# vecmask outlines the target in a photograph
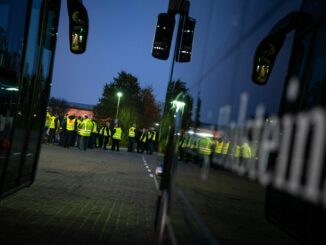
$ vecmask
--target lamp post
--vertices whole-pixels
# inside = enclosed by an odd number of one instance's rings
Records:
[[[122,93],[120,92],[117,93],[118,99],[117,107],[116,116],[116,122],[118,119],[118,115],[120,100],[121,95],[122,97]]]

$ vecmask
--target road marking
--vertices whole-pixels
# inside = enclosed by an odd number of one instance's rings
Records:
[[[148,166],[144,156],[142,158],[145,166],[149,174],[149,177],[152,178],[153,178],[154,184],[156,189],[159,190],[159,185],[157,179],[155,175],[150,172],[152,172],[149,166]]]

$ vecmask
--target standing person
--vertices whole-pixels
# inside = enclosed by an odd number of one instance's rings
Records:
[[[139,129],[137,129],[136,132],[136,139],[137,149],[137,153],[141,153],[142,145],[142,143],[140,139],[142,134],[142,131]]]
[[[128,152],[133,152],[133,146],[135,142],[136,134],[136,125],[134,124],[129,128],[128,133]]]
[[[91,133],[93,125],[91,120],[89,119],[87,115],[84,115],[84,119],[81,123],[79,127],[80,141],[79,145],[79,149],[86,151],[87,149],[88,143]]]
[[[47,109],[46,116],[44,131],[44,143],[48,143],[47,144],[49,143],[50,127],[51,121],[51,117],[52,117],[49,111]]]
[[[122,130],[120,126],[119,127],[119,123],[116,123],[112,133],[112,146],[111,150],[113,150],[114,151],[117,147],[117,151],[119,151],[119,146],[121,139],[122,134]]]
[[[153,154],[153,151],[155,151],[156,147],[157,133],[154,128],[150,128],[152,129],[148,132],[148,139],[147,137],[148,145],[148,152],[146,153],[150,154]]]
[[[98,132],[97,122],[93,119],[95,118],[91,119],[92,125],[92,130],[91,135],[89,139],[89,142],[88,147],[91,149],[95,148],[93,147],[96,146],[96,140]]]
[[[80,147],[79,146],[80,136],[79,131],[80,129],[79,128],[82,122],[82,118],[80,115],[76,120],[76,128],[72,136],[71,145],[72,146]]]
[[[49,128],[49,143],[55,143],[56,141],[56,132],[59,126],[58,123],[59,125],[58,121],[59,121],[57,117],[53,115],[52,114]]]
[[[147,152],[147,138],[148,134],[147,133],[147,129],[143,128],[142,131],[142,133],[139,140],[141,144],[141,153],[142,153],[146,150]]]
[[[103,140],[104,138],[103,133],[105,126],[101,125],[99,125],[99,128],[98,141],[99,144],[98,145],[99,148],[102,148],[103,146]]]
[[[77,121],[74,115],[69,115],[66,120],[66,136],[64,142],[64,148],[69,148],[70,145],[73,138],[73,135],[77,127]]]
[[[106,150],[107,150],[107,146],[109,142],[109,138],[111,137],[112,133],[111,134],[110,122],[106,122],[106,124],[107,125],[103,126],[102,134],[103,140],[103,149]]]
[[[60,126],[61,124],[59,135],[59,144],[60,146],[64,146],[65,141],[67,134],[67,120],[68,114],[66,114],[60,121]]]

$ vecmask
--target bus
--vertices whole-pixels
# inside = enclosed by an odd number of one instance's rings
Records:
[[[166,13],[158,13],[158,17],[152,50],[152,57],[171,62],[170,78],[168,82],[164,112],[162,117],[160,139],[164,149],[162,171],[158,168],[156,173],[161,176],[154,228],[156,228],[159,244],[324,244],[326,240],[323,230],[326,226],[325,207],[326,180],[325,153],[326,122],[325,103],[325,22],[326,4],[324,0],[258,1],[170,0]],[[0,0],[0,199],[32,184],[36,174],[50,91],[61,0]],[[87,47],[88,25],[88,14],[81,0],[67,0],[69,19],[69,32],[70,52],[77,54],[83,53]]]
[[[42,138],[51,85],[53,65],[55,53],[57,33],[61,0],[0,0],[0,7],[0,199],[24,187],[31,185],[34,181]],[[85,51],[87,39],[88,19],[86,10],[80,1],[68,0],[71,53],[79,54]]]
[[[157,203],[156,226],[161,244],[324,244],[326,240],[323,230],[326,225],[326,183],[325,147],[326,127],[325,95],[326,81],[325,66],[326,2],[321,0],[285,1],[203,1],[171,1],[168,12],[159,15],[152,53],[155,58],[167,60],[169,54],[172,60],[171,72],[165,104],[161,135],[166,137],[165,160],[155,173],[161,177],[160,192]],[[184,24],[189,17],[192,24]],[[180,59],[180,55],[186,55],[186,59]]]

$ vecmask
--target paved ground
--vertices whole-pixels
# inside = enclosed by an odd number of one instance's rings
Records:
[[[154,177],[152,173],[156,164],[160,161],[158,156],[143,155],[124,151],[116,152],[97,150],[81,151],[75,148],[66,149],[56,146],[43,145],[37,175],[35,182],[30,188],[26,188],[0,201],[0,244],[156,244],[156,235],[153,228],[156,193]]]

